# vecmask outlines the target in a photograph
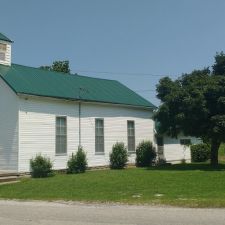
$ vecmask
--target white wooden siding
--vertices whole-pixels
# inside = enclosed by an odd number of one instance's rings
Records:
[[[77,149],[78,143],[78,108],[76,103],[70,104],[67,102],[52,101],[48,101],[43,98],[41,99],[32,100],[28,100],[20,99],[20,109],[19,113],[20,121],[20,140],[19,163],[19,171],[29,171],[29,160],[33,157],[40,153],[43,155],[50,157],[54,164],[54,169],[62,169],[66,167],[66,163],[70,155]],[[56,156],[55,151],[55,116],[67,116],[67,154],[60,156]]]
[[[79,132],[78,103],[54,100],[50,100],[42,98],[30,98],[27,100],[21,98],[20,103],[20,110],[19,114],[20,122],[20,140],[19,163],[19,171],[29,171],[29,160],[38,153],[50,157],[54,164],[54,169],[61,169],[66,168],[66,164],[69,156],[75,151],[76,153],[79,142]],[[128,107],[116,106],[110,105],[82,103],[81,106],[81,144],[87,153],[88,163],[89,166],[101,166],[109,164],[109,154],[111,151],[113,143],[114,145],[117,141],[124,142],[127,146],[127,120],[135,120],[135,127],[136,145],[144,139],[153,141],[153,126],[152,113],[146,110]],[[67,116],[67,137],[68,141],[67,146],[67,154],[64,156],[55,156],[55,116]],[[104,155],[95,155],[95,118],[104,118],[105,138],[105,151]],[[134,162],[134,154],[130,158],[130,162]]]
[[[191,143],[194,144],[196,144],[202,142],[198,139],[193,137],[182,136],[178,136],[178,138],[173,138],[166,136],[164,138],[164,156],[167,162],[179,162],[183,160],[184,159],[188,162],[190,162],[191,159],[190,148],[189,146],[185,146],[180,144],[180,139],[191,139]]]
[[[1,40],[0,43],[6,44],[6,50],[5,61],[0,60],[0,64],[7,65],[11,65],[11,43],[6,42]]]
[[[81,113],[82,117],[81,122],[81,145],[88,151],[89,155],[89,165],[94,166],[109,165],[109,153],[111,152],[113,144],[117,142],[124,142],[127,147],[127,120],[133,120],[135,123],[135,141],[136,145],[143,140],[153,140],[153,120],[151,119],[152,115],[150,111],[132,108],[121,107],[117,106],[109,106],[89,104],[82,104]],[[95,155],[95,118],[104,118],[104,131],[105,155]],[[130,162],[134,162],[135,155],[130,155]]]
[[[0,170],[10,170],[17,171],[18,167],[18,98],[16,95],[0,77]]]

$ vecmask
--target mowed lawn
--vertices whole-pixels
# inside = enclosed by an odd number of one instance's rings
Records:
[[[155,168],[133,168],[121,170],[112,170],[90,171],[83,174],[68,175],[66,174],[58,174],[53,177],[40,179],[33,179],[27,178],[18,183],[5,185],[0,185],[0,198],[9,199],[24,199],[47,200],[67,200],[97,202],[116,202],[134,204],[165,204],[181,206],[198,207],[225,207],[225,164],[221,164],[219,168],[212,170],[208,164],[179,164],[181,165],[163,166]]]

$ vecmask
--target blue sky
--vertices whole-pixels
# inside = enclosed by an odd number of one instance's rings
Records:
[[[217,51],[225,50],[225,0],[219,0],[115,0],[30,0],[0,0],[1,8],[0,20],[1,24],[0,31],[14,40],[13,49],[13,63],[37,67],[50,64],[55,60],[69,60],[72,72],[92,76],[119,80],[158,106],[159,102],[155,96],[155,86],[161,76],[170,75],[173,79],[186,72],[212,65],[214,61],[214,56]]]

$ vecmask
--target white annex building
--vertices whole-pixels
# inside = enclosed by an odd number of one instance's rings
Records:
[[[113,144],[117,142],[124,142],[127,147],[130,156],[129,159],[132,164],[135,160],[135,147],[143,140],[150,140],[156,145],[155,141],[154,122],[152,118],[155,106],[122,84],[114,80],[99,79],[85,76],[67,74],[43,70],[15,64],[11,64],[11,47],[12,41],[4,35],[0,33],[0,170],[7,170],[21,172],[30,172],[30,159],[40,153],[45,156],[49,156],[54,165],[54,169],[66,169],[67,161],[71,154],[77,151],[79,145],[82,145],[87,154],[88,167],[109,165],[109,153],[111,152]],[[188,138],[176,139],[165,138],[163,155],[167,161],[178,161],[184,159],[190,160],[190,149],[182,144]],[[198,141],[193,138],[192,142]]]

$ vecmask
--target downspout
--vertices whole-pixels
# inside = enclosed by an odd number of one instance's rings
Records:
[[[81,147],[81,101],[79,101],[79,147]]]
[[[78,105],[79,109],[79,147],[81,147],[81,107],[82,99],[81,95],[82,93],[80,92],[84,91],[87,92],[89,91],[81,87],[79,87],[79,97],[78,95],[79,103],[79,107]]]

